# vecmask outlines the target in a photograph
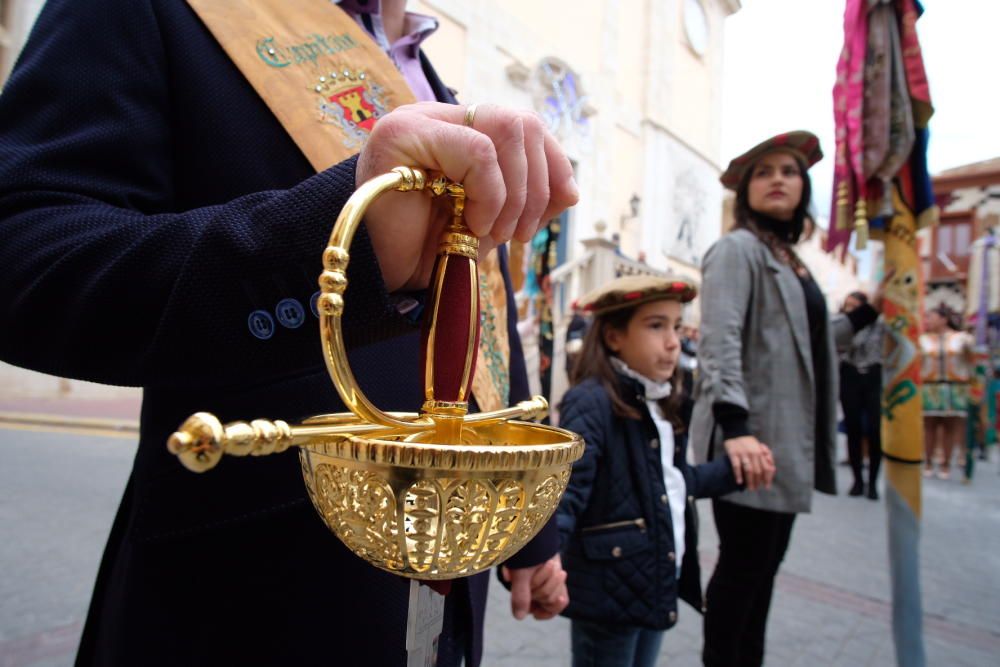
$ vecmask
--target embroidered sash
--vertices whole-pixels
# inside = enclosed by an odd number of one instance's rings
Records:
[[[405,80],[389,58],[348,14],[328,0],[187,0],[196,13],[317,171],[323,170],[356,154],[366,141],[376,121],[392,109],[416,101]],[[487,411],[506,407],[509,401],[509,348],[506,291],[495,250],[481,262],[481,336],[472,391],[481,410]]]
[[[499,263],[499,252],[495,250],[481,260],[479,268],[481,313],[480,318],[481,331],[477,356],[476,372],[473,378],[472,391],[480,410],[491,411],[507,407],[510,401],[509,361],[510,355],[506,290]]]
[[[187,0],[234,63],[265,102],[316,170],[321,171],[356,154],[367,139],[377,119],[395,107],[416,101],[405,80],[388,57],[350,16],[329,1],[307,0]]]

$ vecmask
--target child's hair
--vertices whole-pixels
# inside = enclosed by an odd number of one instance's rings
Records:
[[[604,333],[609,329],[625,330],[637,309],[636,307],[615,310],[596,316],[594,321],[588,329],[583,341],[583,347],[570,373],[570,383],[575,386],[589,377],[595,378],[606,390],[611,400],[613,412],[619,416],[632,419],[641,419],[641,414],[625,400],[621,394],[620,383],[617,373],[608,358],[615,355],[606,345]],[[660,408],[664,416],[672,425],[676,433],[684,432],[685,426],[680,414],[683,401],[683,369],[678,365],[671,380],[672,388],[670,396],[659,401]]]

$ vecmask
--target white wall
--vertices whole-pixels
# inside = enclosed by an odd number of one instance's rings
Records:
[[[45,0],[5,0],[0,2],[0,7],[3,11],[3,31],[0,35],[0,87],[6,81],[20,51]]]

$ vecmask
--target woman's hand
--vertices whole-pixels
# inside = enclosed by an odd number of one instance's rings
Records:
[[[775,472],[775,466],[771,450],[751,435],[724,440],[724,445],[731,462],[737,484],[744,484],[748,490],[755,490],[762,487],[770,488]]]

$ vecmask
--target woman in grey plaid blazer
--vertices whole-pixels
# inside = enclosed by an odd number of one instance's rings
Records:
[[[776,572],[787,548],[795,515],[810,510],[812,489],[835,494],[834,460],[837,381],[835,337],[848,344],[853,331],[875,320],[877,313],[871,306],[850,318],[829,319],[822,292],[792,248],[812,226],[807,214],[811,191],[807,169],[822,157],[817,137],[807,132],[792,132],[773,137],[733,160],[720,180],[736,193],[735,229],[714,244],[704,258],[699,378],[689,437],[700,461],[727,454],[740,481],[746,481],[748,490],[713,500],[713,511],[720,540],[719,561],[707,588],[703,656],[705,666],[745,667],[762,665],[766,622]],[[776,469],[770,482],[761,442],[771,448]]]

